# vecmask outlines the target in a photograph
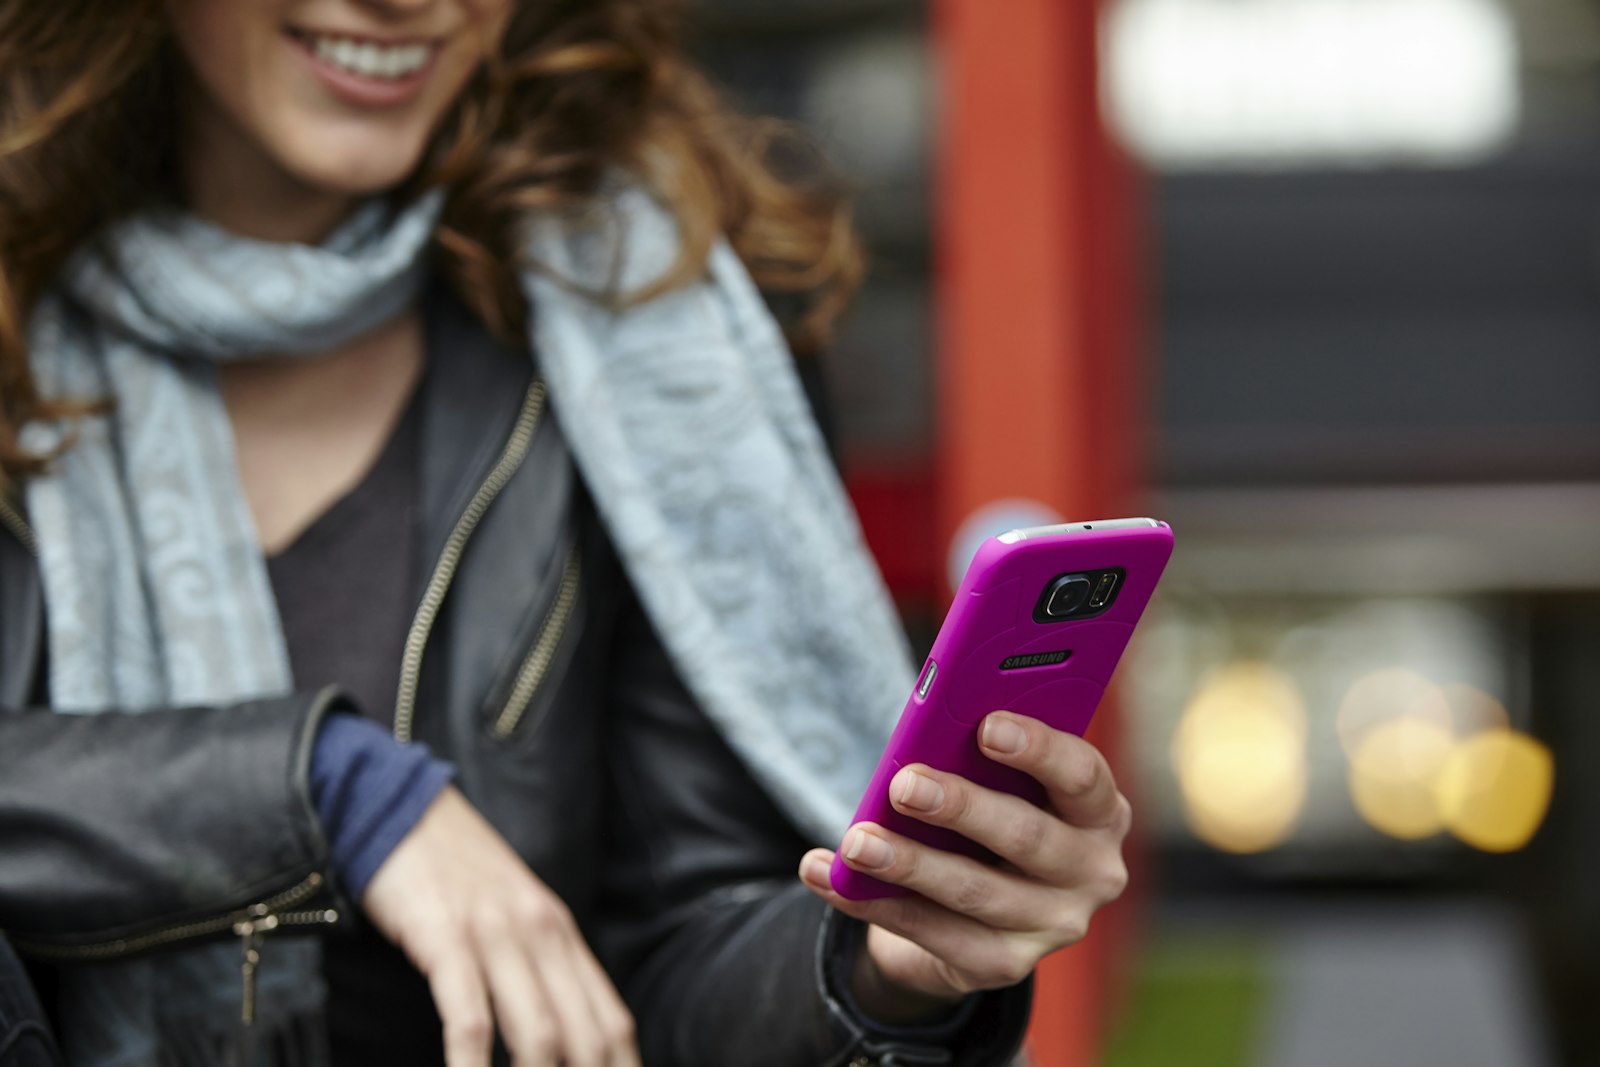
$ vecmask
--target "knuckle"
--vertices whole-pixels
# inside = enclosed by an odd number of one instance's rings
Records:
[[[1048,816],[1036,809],[1011,822],[1009,829],[1010,839],[1008,843],[1010,854],[1027,857],[1039,855],[1044,851],[1049,829]]]
[[[991,877],[985,873],[967,872],[958,876],[951,891],[951,901],[955,910],[970,914],[982,909],[993,899],[993,887]]]
[[[519,893],[513,897],[510,903],[511,920],[521,929],[537,929],[543,918],[547,907],[538,895],[531,893]]]
[[[1126,890],[1129,883],[1130,875],[1125,861],[1118,856],[1108,866],[1102,882],[1102,890],[1104,898],[1107,902],[1113,901],[1121,897]]]
[[[561,929],[565,931],[575,931],[577,927],[575,916],[563,900],[551,894],[547,896],[547,909],[550,914],[550,919]]]
[[[1002,951],[998,953],[987,970],[987,977],[984,984],[991,988],[996,988],[1013,986],[1025,980],[1032,972],[1036,962],[1034,956],[1021,946],[1008,942]]]
[[[1035,968],[1031,960],[1016,959],[1003,969],[999,977],[1002,984],[1007,987],[1016,985],[1026,980]]]
[[[927,937],[929,922],[927,909],[919,906],[917,901],[906,898],[888,898],[873,902],[877,914],[867,920],[878,922],[913,941],[919,941]]]
[[[604,1036],[609,1052],[616,1053],[633,1048],[636,1040],[636,1024],[631,1014],[625,1011],[612,1014],[604,1024]]]
[[[963,997],[997,987],[998,981],[983,971],[968,971],[947,966],[943,968],[944,980],[955,993]]]
[[[519,1057],[528,1057],[534,1062],[542,1063],[562,1052],[562,1043],[553,1021],[545,1010],[529,1011],[522,1019],[517,1038],[516,1049]]]
[[[490,944],[503,941],[511,937],[514,931],[514,923],[507,907],[502,904],[494,904],[480,908],[474,912],[470,921],[470,927],[476,941],[481,944]]]
[[[445,940],[458,938],[470,929],[471,911],[461,903],[442,907],[413,921],[410,928],[431,940]]]
[[[402,946],[421,975],[430,976],[437,972],[461,942],[458,935],[460,931],[456,925],[435,921],[429,921],[411,929]]]
[[[549,1053],[552,1057],[560,1056],[562,1063],[575,1066],[601,1063],[607,1052],[603,1045],[603,1037],[598,1032],[581,1036],[569,1036],[565,1048],[552,1048]]]
[[[454,1041],[475,1046],[487,1046],[492,1038],[492,1022],[487,1012],[477,1009],[460,1010],[444,1020],[447,1033]]]
[[[1034,969],[1034,965],[1031,961],[1017,960],[1001,972],[1000,979],[1004,986],[1014,986],[1026,980]]]
[[[1133,823],[1133,812],[1131,804],[1126,796],[1120,792],[1118,792],[1111,823],[1111,828],[1119,839],[1126,837],[1131,830]]]
[[[1099,783],[1103,770],[1103,762],[1094,750],[1084,748],[1064,755],[1059,764],[1059,784],[1063,791],[1070,795],[1079,797],[1089,794]]]
[[[957,995],[963,997],[992,988],[994,984],[983,971],[953,967],[940,960],[936,966],[945,984]]]
[[[528,1041],[526,1052],[530,1063],[541,1064],[561,1062],[566,1051],[554,1031],[545,1030]]]
[[[1062,946],[1073,945],[1083,940],[1089,929],[1090,917],[1084,908],[1074,906],[1066,909],[1058,916],[1055,925],[1056,936]]]
[[[558,937],[566,931],[568,919],[564,908],[556,901],[530,895],[526,901],[521,919],[526,929],[542,939]]]
[[[558,915],[545,911],[541,911],[534,916],[528,925],[528,929],[536,940],[543,943],[556,942],[566,935],[566,926]]]

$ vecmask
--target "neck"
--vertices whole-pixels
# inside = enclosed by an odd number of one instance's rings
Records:
[[[195,214],[234,234],[263,241],[315,244],[326,238],[355,207],[355,197],[311,186],[288,172],[240,130],[215,103],[192,92],[185,120],[182,172],[187,207]]]

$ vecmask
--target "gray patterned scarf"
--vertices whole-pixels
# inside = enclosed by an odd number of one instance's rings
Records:
[[[531,338],[570,447],[643,602],[691,690],[734,749],[792,818],[823,842],[842,832],[911,679],[899,625],[823,446],[779,332],[733,250],[718,243],[700,282],[623,311],[579,291],[627,292],[658,277],[677,255],[677,233],[669,215],[636,185],[607,196],[606,222],[530,219],[524,288],[533,309]],[[75,447],[27,489],[47,603],[50,687],[56,711],[78,713],[229,702],[290,691],[293,683],[273,597],[235,467],[230,426],[216,388],[216,364],[247,356],[313,356],[390,318],[416,298],[441,195],[435,192],[397,213],[369,203],[322,246],[280,245],[238,238],[186,215],[152,214],[120,225],[73,258],[29,325],[32,360],[45,396],[116,398],[113,413],[84,421]],[[237,1013],[238,948],[225,945],[83,970],[66,996],[68,1056],[75,1065],[137,1067],[172,1061],[172,1035]],[[273,950],[278,983],[263,973],[262,1020],[302,1018],[320,1002],[314,944],[303,940],[291,966],[287,939]],[[24,438],[34,449],[52,446],[60,428],[34,423]]]

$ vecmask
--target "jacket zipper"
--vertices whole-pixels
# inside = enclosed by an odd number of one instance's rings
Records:
[[[241,1022],[249,1026],[255,1022],[256,991],[256,976],[260,961],[260,949],[266,932],[291,926],[335,924],[339,918],[336,908],[274,912],[264,910],[260,904],[249,909],[248,917],[235,922],[232,927],[233,933],[240,937],[243,956],[241,967],[242,981]]]
[[[248,907],[219,916],[165,926],[140,935],[91,944],[62,945],[12,938],[12,945],[23,954],[47,960],[78,962],[111,960],[184,941],[230,931],[241,938],[243,945],[241,1022],[253,1023],[255,1012],[255,974],[259,965],[261,941],[265,932],[286,927],[331,925],[339,921],[337,908],[290,910],[316,896],[325,885],[322,874],[313,872],[295,886]]]
[[[545,388],[541,379],[535,378],[529,387],[510,435],[497,461],[455,524],[436,563],[407,636],[395,706],[394,735],[400,742],[409,742],[412,737],[415,709],[423,655],[432,629],[459,564],[465,545],[490,505],[525,459],[540,419],[545,398]]]
[[[533,645],[520,666],[510,693],[492,728],[493,735],[501,739],[509,738],[516,730],[547,674],[566,629],[576,603],[581,581],[580,552],[575,544],[567,554],[558,591]]]
[[[4,493],[0,491],[0,523],[7,527],[10,531],[31,555],[38,557],[38,544],[36,535],[24,516],[13,505]]]

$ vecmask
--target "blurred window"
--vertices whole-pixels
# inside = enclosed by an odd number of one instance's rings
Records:
[[[1514,22],[1495,0],[1118,0],[1106,20],[1103,44],[1106,105],[1109,119],[1132,149],[1157,168],[1175,170],[1405,163],[1455,166],[1479,161],[1507,144],[1516,130],[1519,107],[1519,56]]]

